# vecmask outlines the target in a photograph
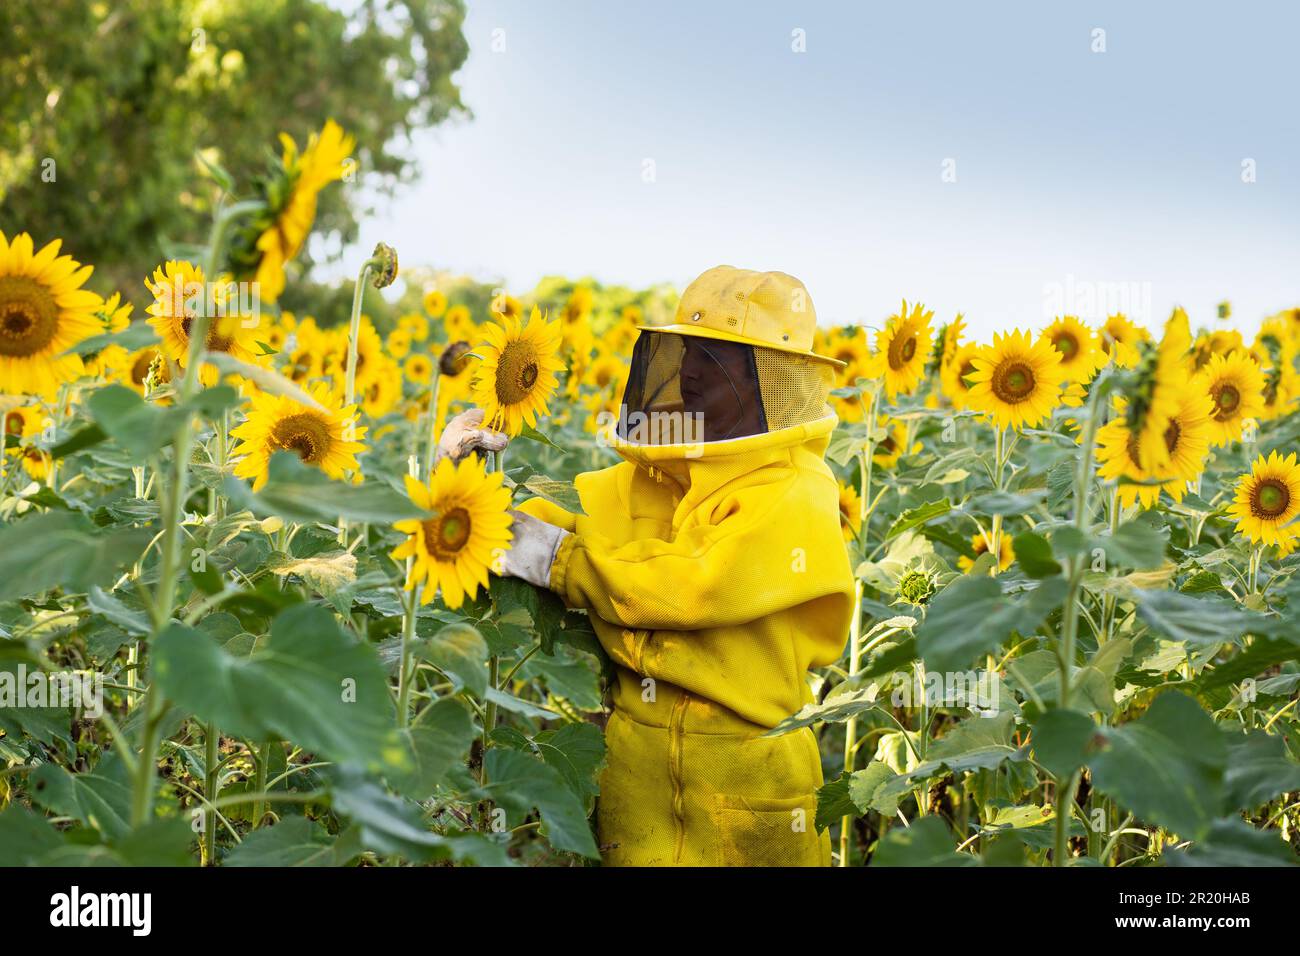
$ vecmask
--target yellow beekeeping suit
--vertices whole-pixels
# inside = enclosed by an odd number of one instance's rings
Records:
[[[837,486],[822,458],[836,419],[830,413],[816,420],[747,437],[688,445],[650,445],[611,440],[625,462],[578,477],[576,485],[586,515],[575,516],[537,498],[520,509],[569,531],[551,566],[550,585],[570,607],[587,609],[600,642],[618,667],[613,711],[607,730],[608,761],[599,781],[598,830],[604,861],[611,865],[829,865],[830,838],[815,831],[815,789],[823,783],[818,748],[809,728],[778,737],[763,737],[765,731],[812,700],[805,672],[836,661],[843,651],[852,607],[852,575],[839,527]]]

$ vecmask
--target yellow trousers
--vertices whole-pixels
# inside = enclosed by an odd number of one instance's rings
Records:
[[[765,728],[748,722],[726,709],[659,680],[653,688],[652,700],[623,692],[606,728],[607,762],[601,776],[597,817],[599,841],[606,866],[827,866],[832,861],[829,835],[815,831],[815,789],[823,783],[817,744],[808,728],[779,737],[762,738]]]

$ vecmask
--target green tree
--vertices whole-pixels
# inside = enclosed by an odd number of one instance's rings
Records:
[[[349,14],[318,0],[44,0],[0,3],[0,230],[31,232],[37,244],[62,236],[66,250],[97,267],[92,284],[103,293],[115,288],[138,300],[143,296],[142,278],[162,256],[180,253],[202,233],[216,189],[194,154],[201,149],[245,186],[263,170],[282,130],[302,144],[331,116],[357,139],[355,180],[322,193],[316,228],[344,242],[355,237],[362,192],[386,195],[415,178],[418,167],[402,147],[412,133],[465,109],[451,77],[467,56],[463,0],[356,0]]]

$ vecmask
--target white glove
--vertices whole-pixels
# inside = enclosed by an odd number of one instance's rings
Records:
[[[434,464],[446,457],[451,457],[453,462],[457,462],[478,449],[495,452],[499,452],[505,449],[509,439],[505,434],[479,427],[485,415],[481,408],[474,408],[460,414],[450,420],[440,436]]]
[[[511,510],[513,519],[512,532],[513,538],[509,548],[501,555],[499,574],[520,578],[538,587],[549,588],[550,572],[556,554],[569,532],[522,512]]]

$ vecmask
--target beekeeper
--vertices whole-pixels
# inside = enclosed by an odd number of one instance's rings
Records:
[[[514,542],[503,560],[503,572],[556,592],[569,607],[585,609],[617,672],[596,818],[604,862],[613,865],[829,865],[830,837],[815,830],[815,790],[824,782],[818,745],[810,728],[771,738],[764,733],[811,701],[807,670],[835,662],[844,649],[852,607],[853,580],[840,529],[836,481],[823,458],[836,419],[826,400],[837,362],[812,352],[816,319],[806,288],[790,275],[720,266],[704,273],[685,289],[672,325],[642,328],[632,356],[621,416],[608,441],[625,461],[575,479],[585,515],[573,515],[542,499],[530,499],[515,513]],[[482,429],[477,409],[451,421],[441,441],[442,452],[458,458],[476,448],[502,448],[504,437]]]

